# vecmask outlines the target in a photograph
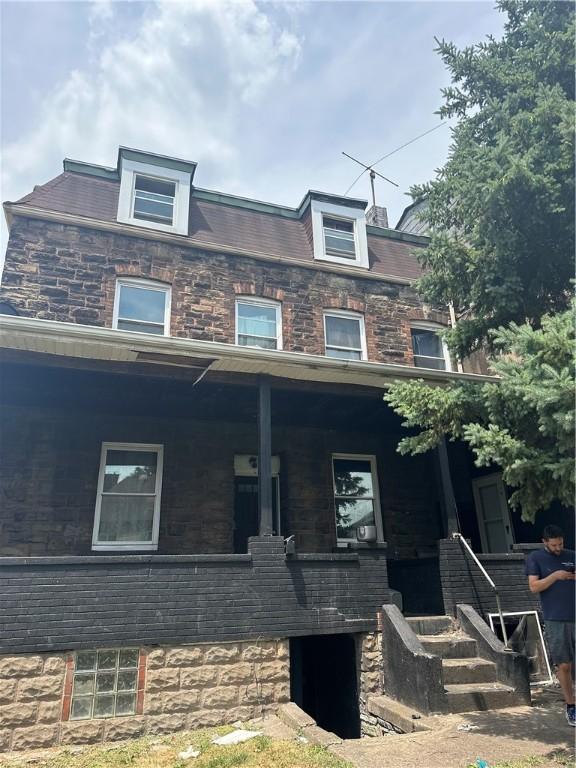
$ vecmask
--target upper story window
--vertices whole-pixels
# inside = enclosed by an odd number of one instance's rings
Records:
[[[236,301],[236,344],[245,346],[258,347],[269,349],[282,349],[282,334],[281,307],[279,303],[262,299],[243,298]]]
[[[354,221],[350,220],[340,219],[323,215],[322,219],[323,225],[325,254],[355,260],[356,254],[354,231]]]
[[[188,235],[188,225],[191,173],[173,168],[160,166],[123,158],[121,169],[121,179],[117,218],[119,222],[176,234]]]
[[[163,454],[163,445],[153,445],[105,443],[102,447],[92,546],[93,550],[157,550],[159,525]]]
[[[114,308],[113,327],[122,330],[134,331],[159,335],[169,335],[171,292],[169,287],[152,281],[133,279],[122,279],[117,281]]]
[[[353,313],[341,311],[331,311],[324,314],[325,337],[325,347],[327,356],[335,358],[357,360],[363,360],[367,359],[364,323],[364,318],[360,315]]]
[[[135,173],[135,183],[133,201],[133,218],[173,225],[176,191],[176,182],[164,180]]]
[[[446,345],[442,338],[438,335],[439,327],[423,325],[412,327],[411,332],[412,344],[414,360],[414,366],[419,367],[441,370],[451,370],[451,362],[449,353]]]
[[[325,261],[348,266],[369,267],[365,212],[362,209],[329,203],[319,200],[311,200],[311,209],[314,256],[316,260]]]

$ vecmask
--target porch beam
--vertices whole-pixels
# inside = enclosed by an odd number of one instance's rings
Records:
[[[258,383],[259,390],[258,407],[258,494],[259,516],[259,536],[273,536],[272,492],[272,457],[271,434],[271,393],[270,382],[267,377],[261,376]]]
[[[444,436],[436,449],[439,463],[443,502],[443,506],[445,515],[446,529],[447,536],[449,536],[454,532],[459,532],[459,528],[457,508],[453,487],[446,443]]]

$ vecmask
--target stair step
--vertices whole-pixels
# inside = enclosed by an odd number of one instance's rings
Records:
[[[453,628],[453,621],[451,617],[447,616],[420,616],[416,617],[411,617],[407,618],[407,622],[415,633],[419,635],[436,635],[450,632]]]
[[[516,706],[523,703],[521,699],[511,687],[498,683],[482,683],[480,684],[461,684],[445,685],[449,712],[454,713],[499,709]]]
[[[477,657],[477,645],[475,640],[464,635],[458,634],[448,634],[444,635],[419,635],[419,640],[426,651],[444,658],[460,658],[458,659]]]
[[[496,673],[496,667],[494,663],[478,657],[471,657],[469,658],[445,658],[442,660],[443,678],[444,684],[458,684],[477,683],[494,682],[497,680]]]

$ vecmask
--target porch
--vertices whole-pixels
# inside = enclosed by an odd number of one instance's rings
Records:
[[[262,372],[211,371],[209,353],[218,345],[204,344],[204,357],[169,357],[140,352],[138,361],[118,361],[122,338],[109,331],[98,331],[107,341],[93,350],[46,345],[47,351],[14,348],[5,352],[2,368],[2,518],[0,532],[0,597],[6,621],[1,646],[4,651],[88,647],[98,642],[199,642],[247,637],[285,637],[318,633],[375,631],[379,607],[390,601],[390,587],[402,595],[405,614],[445,613],[464,599],[486,611],[483,600],[450,588],[460,580],[473,585],[478,576],[446,537],[459,527],[479,550],[482,544],[472,489],[477,472],[463,446],[450,445],[446,454],[402,457],[395,450],[402,433],[401,422],[382,401],[383,385],[396,373],[360,374],[337,361],[306,361],[311,380],[291,378],[297,367],[263,379]],[[122,484],[130,502],[142,491],[150,510],[139,545],[121,527],[102,529],[103,509]],[[521,585],[521,556],[502,553],[502,578],[514,571],[513,599]],[[128,530],[134,532],[134,505],[124,502]],[[357,541],[357,526],[367,527],[366,541]],[[329,374],[315,367],[340,366]],[[227,349],[226,354],[244,354],[246,350]]]

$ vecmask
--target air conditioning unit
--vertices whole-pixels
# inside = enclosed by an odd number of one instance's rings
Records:
[[[356,536],[358,541],[365,542],[375,542],[377,539],[377,535],[376,526],[372,525],[365,525],[359,526],[356,530]]]

